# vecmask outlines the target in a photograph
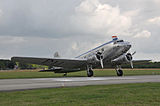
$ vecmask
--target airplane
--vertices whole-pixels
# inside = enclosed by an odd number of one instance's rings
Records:
[[[116,69],[117,76],[123,76],[123,71],[121,67],[121,65],[126,63],[130,63],[132,69],[133,67],[133,55],[137,52],[135,52],[131,54],[129,51],[129,50],[131,47],[131,43],[123,40],[119,40],[117,36],[112,36],[112,40],[99,46],[84,53],[74,58],[60,58],[58,53],[56,53],[54,58],[46,58],[28,57],[12,57],[11,60],[17,62],[27,63],[32,64],[44,65],[53,67],[47,70],[42,70],[39,72],[47,72],[64,73],[64,77],[65,75],[66,77],[67,73],[80,71],[85,70],[87,70],[87,75],[88,77],[92,77],[94,74],[93,69],[98,68],[104,68],[109,65],[113,65],[117,68]],[[147,60],[145,61],[149,61],[151,60]]]

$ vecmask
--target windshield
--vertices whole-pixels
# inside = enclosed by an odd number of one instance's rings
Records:
[[[125,42],[123,40],[119,40],[116,42]]]
[[[113,43],[115,44],[121,42],[125,42],[122,40],[117,40],[117,41]]]

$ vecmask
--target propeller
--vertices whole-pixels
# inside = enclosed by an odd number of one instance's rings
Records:
[[[97,52],[96,56],[97,58],[100,62],[102,68],[104,68],[103,61],[103,54],[101,52]]]
[[[135,50],[132,54],[132,57],[135,53],[136,55],[136,51]]]
[[[102,69],[103,67],[104,69],[103,63],[103,59],[101,57],[100,61]]]
[[[133,57],[132,57],[136,52],[137,51],[133,52],[131,55],[131,53],[127,53],[126,58],[127,56],[127,58],[130,62],[131,68],[135,68],[133,66],[133,59],[132,61]]]
[[[130,62],[132,70],[134,68],[133,65],[133,61],[131,60]]]

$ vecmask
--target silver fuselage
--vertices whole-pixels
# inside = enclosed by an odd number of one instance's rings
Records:
[[[105,66],[107,66],[107,63],[111,63],[111,61],[126,53],[131,47],[131,44],[129,42],[121,40],[115,40],[117,41],[111,40],[113,41],[108,42],[93,49],[75,58],[87,59],[89,64],[92,64],[94,68],[95,67],[96,67],[100,65],[98,60],[96,58],[96,56],[95,58],[97,52],[103,52],[103,61]]]

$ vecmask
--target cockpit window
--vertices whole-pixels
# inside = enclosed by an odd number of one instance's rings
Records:
[[[125,42],[123,40],[119,40],[116,42]]]
[[[117,40],[117,41],[113,43],[115,44],[121,42],[125,42],[122,40]]]

